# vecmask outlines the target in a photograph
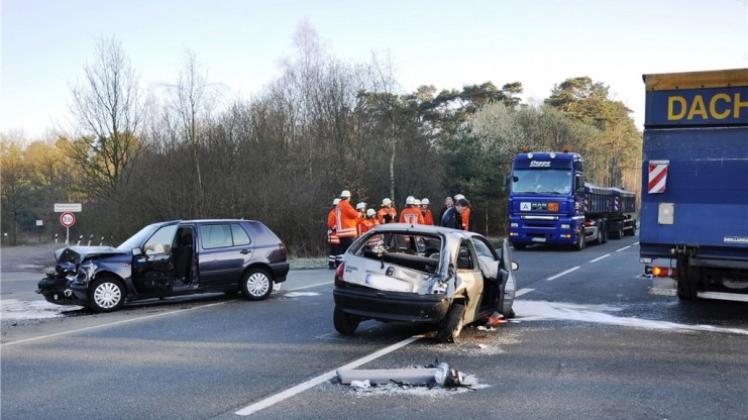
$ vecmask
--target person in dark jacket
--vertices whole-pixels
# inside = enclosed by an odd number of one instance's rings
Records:
[[[435,224],[437,224],[441,225],[441,221],[443,220],[445,214],[449,209],[453,208],[454,204],[452,197],[446,197],[444,203],[444,207],[442,207],[439,214],[439,218]]]
[[[462,221],[461,216],[456,207],[447,208],[442,217],[441,222],[441,226],[456,229],[462,230]]]

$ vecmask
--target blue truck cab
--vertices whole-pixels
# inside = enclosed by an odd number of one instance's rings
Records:
[[[565,152],[527,152],[517,154],[513,160],[511,173],[508,180],[510,190],[508,203],[509,225],[509,238],[515,248],[520,249],[531,244],[569,245],[581,250],[589,243],[605,243],[609,236],[618,239],[635,233],[636,225],[635,193],[618,188],[599,187],[585,182],[583,158],[577,153]]]
[[[646,88],[645,124],[643,150],[640,255],[646,273],[659,277],[671,277],[676,280],[678,296],[682,299],[709,298],[748,301],[748,69],[643,75]]]

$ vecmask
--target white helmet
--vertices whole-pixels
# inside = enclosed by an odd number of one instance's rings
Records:
[[[350,198],[351,196],[351,192],[348,190],[343,190],[340,195],[340,198],[346,199],[344,198]]]
[[[430,205],[430,200],[428,198],[424,198],[421,200],[421,204],[424,205]]]
[[[415,199],[413,204],[416,206],[420,206],[421,204],[421,200],[417,199]]]
[[[356,210],[362,210],[362,211],[366,209],[366,203],[362,202],[360,202],[356,204]]]
[[[337,205],[338,205],[341,200],[339,199],[341,198],[336,198],[334,199],[332,204],[336,206]]]
[[[372,217],[376,216],[376,211],[373,209],[368,209],[366,212],[366,216],[368,217]]]
[[[408,205],[413,205],[415,202],[415,198],[412,196],[408,196],[406,199],[405,204]]]
[[[467,198],[464,195],[460,194],[456,194],[454,197],[455,201],[463,199]]]
[[[388,206],[392,204],[392,200],[389,198],[384,198],[382,201],[382,206]]]

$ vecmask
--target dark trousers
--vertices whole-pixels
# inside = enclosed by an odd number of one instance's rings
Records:
[[[339,244],[335,243],[328,243],[329,248],[328,261],[328,268],[334,269],[336,266],[336,259],[339,252],[338,250],[339,246]]]
[[[347,250],[353,242],[355,238],[347,237],[349,238],[340,238],[340,244],[338,247],[335,264],[336,268],[342,261],[343,255]]]

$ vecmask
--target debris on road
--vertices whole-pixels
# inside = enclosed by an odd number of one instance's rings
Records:
[[[417,386],[451,388],[470,387],[465,381],[465,375],[455,369],[450,368],[447,363],[441,363],[437,362],[429,366],[393,369],[341,369],[337,371],[337,376],[340,383],[361,389],[383,385],[394,384],[400,386]]]
[[[5,299],[0,302],[0,312],[2,320],[26,320],[43,319],[61,317],[67,313],[83,308],[75,306],[67,306],[65,307],[49,303],[43,300],[27,301],[15,299]]]

